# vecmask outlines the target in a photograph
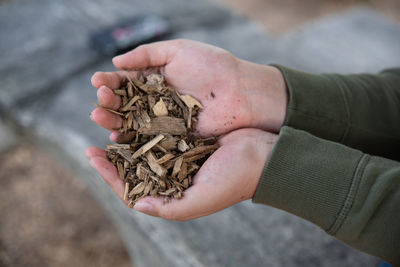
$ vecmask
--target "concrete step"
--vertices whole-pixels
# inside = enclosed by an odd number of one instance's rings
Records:
[[[291,33],[289,33],[276,41],[276,53],[272,60],[297,68],[317,73],[326,72],[348,73],[367,72],[377,72],[385,68],[400,66],[400,24],[392,22],[381,14],[365,7],[361,7],[351,9],[345,12],[312,22]]]

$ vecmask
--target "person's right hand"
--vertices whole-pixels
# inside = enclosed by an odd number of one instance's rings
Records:
[[[165,205],[162,197],[155,198],[150,196],[141,199],[134,205],[134,209],[152,216],[161,217],[170,220],[184,221],[206,216],[253,197],[265,164],[268,160],[279,136],[256,129],[240,129],[223,136],[219,141],[220,146],[206,161],[193,178],[193,185],[184,191],[184,196],[180,199],[173,199]],[[125,183],[120,179],[116,168],[108,159],[105,151],[95,147],[89,147],[86,152],[91,164],[111,187],[119,198],[123,198]]]
[[[161,73],[165,76],[166,82],[180,93],[189,94],[200,100],[204,107],[200,112],[197,130],[203,136],[217,135],[224,134],[236,129],[245,128],[257,128],[273,132],[278,132],[283,123],[285,117],[287,101],[286,87],[281,72],[275,67],[259,65],[239,59],[223,49],[194,41],[184,40],[173,40],[153,43],[141,46],[125,54],[114,58],[113,62],[116,67],[127,72],[120,71],[107,73],[103,72],[96,72],[92,78],[92,84],[99,89],[98,96],[100,105],[117,110],[120,104],[119,97],[114,96],[111,90],[119,88],[125,75],[137,75],[136,70],[157,67]],[[95,109],[91,116],[94,121],[105,128],[112,130],[121,127],[121,118],[102,109]],[[115,133],[111,139],[115,141]]]

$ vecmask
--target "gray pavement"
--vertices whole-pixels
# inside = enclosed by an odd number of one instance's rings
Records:
[[[0,154],[5,151],[6,151],[11,148],[18,144],[21,140],[21,134],[19,131],[18,127],[15,125],[13,121],[8,119],[4,116],[1,116],[2,112],[0,111]]]
[[[110,59],[101,57],[91,50],[87,42],[87,34],[99,27],[132,15],[151,12],[165,16],[175,28],[174,38],[188,38],[206,42],[223,47],[242,58],[265,64],[274,62],[315,72],[352,72],[375,71],[400,64],[400,27],[374,11],[364,8],[354,9],[344,13],[318,20],[279,38],[270,37],[257,25],[209,1],[165,1],[89,0],[85,1],[21,0],[0,5],[0,106],[38,142],[71,167],[90,187],[93,195],[108,212],[118,228],[137,266],[375,266],[377,262],[375,258],[352,249],[327,235],[319,228],[301,219],[270,207],[244,202],[214,215],[184,223],[172,222],[136,213],[124,207],[95,172],[91,170],[82,151],[89,145],[104,146],[108,141],[107,132],[90,121],[88,115],[93,108],[90,103],[96,101],[96,91],[90,85],[90,75],[98,70],[113,70]],[[0,123],[0,136],[6,127]]]

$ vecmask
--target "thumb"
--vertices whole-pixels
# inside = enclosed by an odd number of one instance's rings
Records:
[[[157,42],[140,46],[131,51],[113,58],[113,63],[116,68],[126,70],[141,69],[151,67],[155,67],[167,65],[171,61],[174,56],[176,52],[182,45],[185,41],[177,40],[173,40],[171,41],[165,41]]]

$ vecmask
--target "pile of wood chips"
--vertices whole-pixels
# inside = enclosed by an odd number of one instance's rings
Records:
[[[198,110],[203,107],[200,102],[188,95],[181,95],[170,87],[165,85],[163,76],[156,74],[151,74],[146,77],[141,76],[136,79],[127,78],[126,85],[113,92],[121,97],[122,106],[116,111],[104,108],[109,111],[119,115],[123,118],[123,123],[120,129],[117,144],[110,144],[105,147],[111,161],[117,168],[120,179],[125,182],[124,200],[128,202],[129,207],[133,207],[138,200],[149,195],[154,197],[163,196],[165,202],[173,198],[181,198],[185,189],[192,185],[192,178],[204,162],[218,147],[217,141],[215,137],[204,139],[192,134],[196,125]]]

